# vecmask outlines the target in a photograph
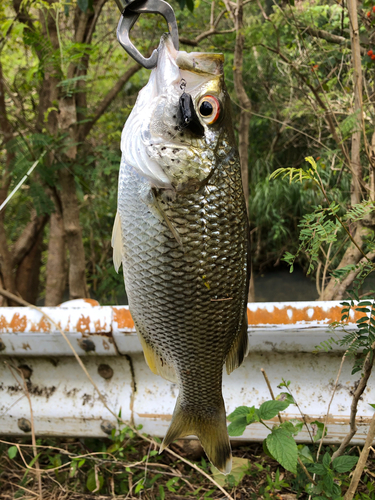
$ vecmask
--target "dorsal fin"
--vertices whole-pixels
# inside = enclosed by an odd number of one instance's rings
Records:
[[[120,216],[117,210],[113,228],[111,244],[113,249],[113,261],[116,272],[118,272],[122,262],[122,238],[121,225]]]

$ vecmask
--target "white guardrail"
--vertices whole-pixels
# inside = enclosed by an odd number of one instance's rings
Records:
[[[116,420],[104,406],[61,334],[40,312],[31,308],[0,308],[0,435],[23,435],[30,432],[30,406],[23,390],[15,379],[9,366],[21,367],[26,380],[32,406],[36,434],[48,436],[87,436],[106,437],[116,425]],[[314,354],[315,346],[332,336],[340,338],[344,333],[336,329],[334,334],[329,328],[329,324],[342,318],[340,302],[287,302],[281,303],[249,303],[248,309],[250,353],[241,367],[228,376],[224,374],[223,391],[227,412],[231,412],[238,406],[257,406],[271,398],[260,368],[266,371],[275,395],[278,391],[277,386],[283,378],[291,381],[290,388],[308,422],[324,421],[344,349],[334,344],[332,351]],[[56,308],[42,308],[64,331],[109,405],[116,415],[121,408],[123,419],[142,425],[144,432],[163,437],[171,419],[178,391],[177,386],[153,374],[146,365],[129,310],[126,306],[101,306],[93,300],[69,301]],[[351,375],[352,360],[345,360],[328,419],[327,443],[340,443],[348,431],[352,392],[359,380],[360,374]],[[375,403],[375,388],[372,379],[358,405],[358,431],[353,440],[357,444],[363,443],[373,411],[368,403]],[[256,441],[266,438],[267,429],[260,424],[251,424],[240,439]],[[295,405],[291,405],[283,414],[286,419],[302,419]],[[307,431],[303,430],[298,436],[299,442],[308,441]],[[347,330],[355,328],[353,312]]]

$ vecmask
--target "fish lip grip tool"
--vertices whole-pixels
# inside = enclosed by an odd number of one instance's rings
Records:
[[[163,0],[115,0],[122,14],[117,29],[117,39],[126,52],[138,63],[147,69],[152,69],[157,65],[158,57],[158,51],[156,48],[149,58],[145,58],[132,43],[130,39],[130,31],[141,13],[154,13],[162,15],[165,19],[168,25],[168,29],[172,39],[174,47],[179,51],[179,44],[178,29],[175,14],[173,9],[168,3]]]

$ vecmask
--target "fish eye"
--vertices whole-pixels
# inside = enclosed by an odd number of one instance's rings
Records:
[[[215,123],[219,117],[220,113],[220,104],[217,98],[210,95],[206,95],[200,99],[198,106],[198,110],[202,121],[208,125]]]

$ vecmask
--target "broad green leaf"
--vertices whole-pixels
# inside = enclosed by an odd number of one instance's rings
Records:
[[[313,438],[314,442],[315,442],[319,441],[322,437],[323,434],[324,424],[318,421],[313,421],[315,422],[311,422],[310,426],[311,425],[314,431],[315,431],[314,426],[316,426],[316,431],[313,436]],[[327,433],[327,428],[326,427],[324,434],[324,438]]]
[[[143,480],[142,480],[136,485],[135,492],[136,494],[140,492],[143,488],[144,490]]]
[[[18,452],[18,448],[15,446],[10,446],[12,447],[8,448],[8,456],[10,459],[14,459],[16,456]]]
[[[274,458],[270,452],[267,446],[267,442],[266,439],[264,439],[262,445],[264,453],[271,458],[274,459]]]
[[[233,422],[231,422],[227,429],[230,436],[238,436],[242,435],[245,430],[247,426],[247,421],[246,416],[241,416],[236,418]]]
[[[331,462],[331,457],[329,453],[327,451],[323,457],[323,458],[322,462],[324,466],[328,469]]]
[[[8,457],[12,460],[14,459],[18,452],[18,450],[17,446],[10,446],[12,447],[8,448]]]
[[[94,469],[91,469],[88,474],[86,484],[87,489],[91,492],[96,491],[100,491],[104,484],[104,479],[102,475],[98,474],[98,478],[99,488],[97,489],[98,486],[96,482],[95,471]]]
[[[298,448],[298,453],[300,458],[303,463],[310,463],[310,464],[314,463],[314,459],[308,446],[304,445],[299,445]]]
[[[293,437],[285,429],[278,427],[280,428],[273,429],[266,439],[268,449],[274,458],[287,470],[295,474],[297,473],[297,466],[298,450],[297,445]]]
[[[220,472],[211,464],[211,469],[212,475],[215,480],[220,486],[224,487],[226,483],[230,482],[234,484],[234,486],[238,486],[247,472],[249,468],[249,461],[250,460],[238,457],[232,457],[232,468],[231,472],[227,477]]]
[[[332,463],[333,468],[339,473],[343,473],[348,472],[356,465],[358,461],[358,457],[354,456],[341,456],[336,458],[335,458]]]
[[[308,467],[309,471],[315,473],[319,475],[323,475],[326,474],[327,470],[324,466],[324,465],[319,463],[315,463]]]
[[[257,421],[258,423],[260,420],[260,411],[254,407],[253,407],[249,409],[251,410],[250,411],[246,416],[246,420],[248,425],[252,423]]]
[[[239,406],[241,407],[237,407],[232,413],[227,416],[227,420],[232,421],[238,417],[241,416],[246,415],[251,412],[252,408],[253,409],[255,408],[253,407]]]
[[[272,401],[267,401],[262,404],[259,409],[259,415],[262,420],[269,420],[276,416],[279,412],[284,410],[288,407],[290,403],[287,401],[270,400]]]
[[[286,392],[283,392],[276,396],[276,400],[284,401],[284,402],[286,401],[290,403],[288,404],[295,404],[294,397],[293,399],[292,395]]]
[[[375,409],[375,404],[369,404],[371,407]]]

